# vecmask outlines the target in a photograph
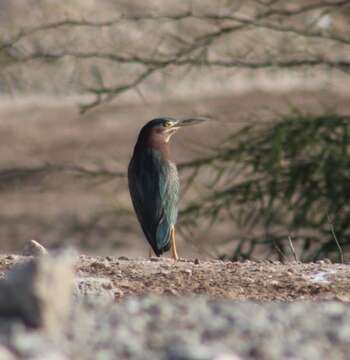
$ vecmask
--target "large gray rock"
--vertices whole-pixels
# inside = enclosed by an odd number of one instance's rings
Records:
[[[50,255],[42,256],[36,259],[17,265],[9,271],[5,279],[0,282],[0,316],[20,318],[26,325],[34,327],[41,327],[50,333],[58,333],[70,313],[70,307],[74,283],[74,257],[71,251],[65,251]]]

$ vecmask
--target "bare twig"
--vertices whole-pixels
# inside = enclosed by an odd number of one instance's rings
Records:
[[[327,217],[331,232],[334,240],[337,246],[339,253],[339,255],[341,263],[344,263],[344,256],[343,251],[337,238],[334,228],[333,224],[330,217],[328,213],[327,212]]]
[[[286,258],[285,254],[283,252],[276,243],[275,241],[273,244],[273,246],[277,252],[280,256],[280,259],[283,260]]]
[[[8,186],[13,186],[13,184],[23,183],[27,181],[29,182],[33,179],[37,179],[38,177],[43,178],[48,175],[55,173],[60,173],[64,172],[69,173],[76,175],[88,177],[93,178],[121,178],[126,176],[126,174],[122,172],[117,172],[102,168],[100,169],[91,169],[77,165],[72,165],[48,164],[44,164],[39,166],[33,167],[24,167],[12,168],[0,170],[0,188],[4,188]]]
[[[295,261],[298,262],[298,260],[293,244],[292,239],[290,234],[288,237],[289,245],[290,247]]]

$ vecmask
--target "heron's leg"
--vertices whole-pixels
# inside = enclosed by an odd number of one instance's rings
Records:
[[[176,228],[172,227],[171,234],[171,248],[172,256],[174,260],[178,260],[178,256],[176,246],[175,229]]]
[[[149,250],[149,257],[152,257],[153,253],[152,247],[150,247]]]

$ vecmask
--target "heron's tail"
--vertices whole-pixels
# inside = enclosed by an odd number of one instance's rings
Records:
[[[151,245],[156,255],[159,256],[170,249],[171,245],[170,240],[171,231],[171,227],[168,223],[167,221],[162,221],[158,226],[157,230],[156,237],[153,247],[151,243]]]

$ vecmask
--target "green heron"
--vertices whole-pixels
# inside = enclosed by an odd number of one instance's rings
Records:
[[[175,237],[175,227],[178,211],[177,207],[179,194],[179,180],[176,165],[170,160],[169,141],[171,137],[179,128],[203,122],[206,119],[198,118],[193,118],[178,120],[167,117],[152,120],[145,125],[140,131],[128,169],[128,175],[129,189],[134,209],[143,231],[150,246],[150,257],[153,251],[157,257],[172,248],[172,256],[176,261],[178,258]]]

